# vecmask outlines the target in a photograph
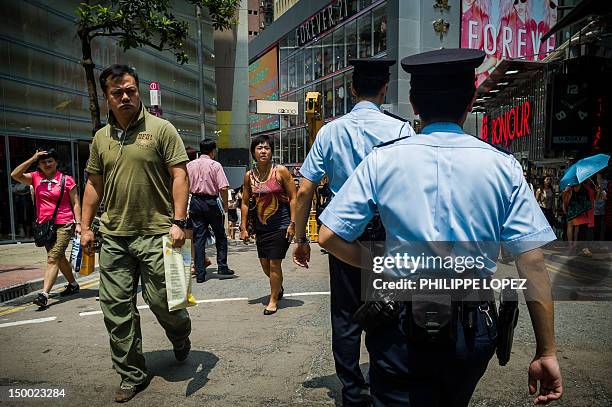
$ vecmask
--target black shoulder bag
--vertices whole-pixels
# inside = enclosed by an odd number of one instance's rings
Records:
[[[52,219],[48,221],[41,223],[36,222],[33,227],[35,246],[41,247],[55,243],[57,237],[55,221],[60,204],[63,197],[65,185],[65,175],[62,175],[61,182],[61,190],[60,195],[55,208]]]

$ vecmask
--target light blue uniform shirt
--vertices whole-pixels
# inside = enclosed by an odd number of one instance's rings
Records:
[[[329,187],[333,194],[337,193],[355,169],[372,150],[374,146],[400,137],[401,132],[415,134],[409,124],[383,114],[373,102],[363,101],[356,104],[349,113],[327,124],[321,128],[300,170],[302,176],[315,183],[319,183],[326,173],[329,179]]]
[[[344,240],[353,241],[361,235],[375,211],[379,212],[386,231],[386,241],[405,242],[504,242],[507,249],[515,255],[540,246],[556,238],[525,179],[519,162],[512,156],[464,132],[458,124],[440,122],[426,126],[422,133],[374,150],[358,167],[320,216],[321,222]],[[494,271],[497,252],[488,254],[488,271]]]

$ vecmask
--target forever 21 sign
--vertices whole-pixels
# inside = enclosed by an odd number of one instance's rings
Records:
[[[300,46],[314,39],[322,33],[333,27],[343,20],[347,15],[347,0],[337,0],[329,5],[302,24],[295,30],[296,43]]]

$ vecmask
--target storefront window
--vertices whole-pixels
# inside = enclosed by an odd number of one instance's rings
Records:
[[[334,67],[333,71],[340,70],[346,66],[345,57],[345,49],[344,26],[343,26],[333,32],[334,56]]]
[[[359,10],[363,10],[364,9],[370,5],[372,4],[372,0],[359,0]]]
[[[280,63],[280,92],[281,94],[287,92],[288,86],[288,69],[287,62],[286,60]]]
[[[287,162],[289,163],[293,163],[295,162],[296,154],[295,155],[296,147],[295,134],[295,130],[290,130],[287,132],[288,146],[288,155]]]
[[[347,90],[345,98],[346,100],[346,112],[350,112],[356,103],[356,99],[352,94],[351,90],[352,78],[352,73],[346,76],[346,90]]]
[[[289,118],[289,126],[292,127],[296,126],[297,122],[297,116],[295,115],[290,115]],[[297,102],[296,97],[296,93],[293,93],[288,96],[288,101],[293,102]]]
[[[305,97],[304,90],[299,90],[297,94],[298,109],[297,124],[299,125],[304,123],[305,121],[305,114],[304,110],[305,106]]]
[[[295,57],[291,56],[288,60],[288,81],[289,83],[288,90],[292,90],[296,88],[297,86],[296,70]]]
[[[322,41],[323,51],[324,76],[329,74],[333,72],[334,62],[333,54],[332,39],[332,35],[330,34],[325,37]]]
[[[287,43],[287,36],[284,36],[280,43],[279,59],[281,62],[285,60],[286,59],[288,54]]]
[[[333,80],[329,79],[324,82],[323,93],[324,114],[324,118],[329,118],[334,116],[333,103],[333,95],[334,91],[332,85],[332,81]]]
[[[346,56],[347,64],[350,59],[357,59],[357,30],[356,21],[354,20],[346,25]]]
[[[372,27],[371,20],[372,16],[370,12],[358,18],[359,41],[359,58],[369,58],[372,54]]]
[[[303,129],[301,128],[296,130],[296,142],[297,146],[296,147],[297,151],[296,162],[303,162],[305,157],[304,156],[304,151],[305,147],[304,144]]]
[[[387,31],[386,12],[386,8],[384,5],[375,9],[373,13],[374,29],[374,55],[387,50]]]
[[[349,17],[353,15],[357,12],[358,2],[360,0],[346,0],[347,6],[346,4],[347,10],[347,14]]]
[[[304,83],[304,55],[303,51],[299,51],[296,55],[295,59],[296,71],[296,86],[299,87],[303,85]]]
[[[335,107],[335,115],[337,116],[345,114],[344,106],[345,100],[344,75],[338,75],[333,78],[334,87]]]
[[[313,71],[312,50],[312,46],[309,46],[305,49],[304,54],[304,82],[305,84],[311,82],[313,79]]]
[[[281,160],[282,154],[283,149],[282,148],[280,140],[280,132],[276,132],[270,135],[270,136],[274,144],[274,151],[273,158],[275,162],[279,162]]]
[[[313,56],[314,78],[315,80],[323,76],[323,61],[322,42],[318,41],[313,44]]]

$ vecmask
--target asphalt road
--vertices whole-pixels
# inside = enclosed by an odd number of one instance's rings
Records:
[[[288,260],[283,263],[286,294],[278,313],[272,316],[262,315],[269,291],[267,280],[260,268],[253,245],[231,244],[229,264],[236,272],[236,278],[221,280],[213,271],[204,284],[194,284],[194,296],[202,303],[190,309],[193,327],[191,355],[185,363],[176,363],[169,342],[151,312],[145,308],[140,310],[145,354],[150,372],[154,375],[151,385],[131,401],[129,405],[216,406],[303,406],[340,405],[340,385],[335,375],[331,350],[327,259],[313,244],[313,260],[309,270],[299,269]],[[78,405],[97,406],[110,405],[120,377],[112,371],[107,335],[97,301],[97,278],[95,274],[84,286],[80,294],[65,300],[53,299],[50,307],[42,312],[27,304],[28,298],[0,309],[0,386],[65,389],[65,397],[45,400],[50,405]],[[557,338],[566,394],[558,406],[612,406],[612,304],[608,301],[561,301],[556,304]],[[522,303],[512,358],[507,366],[501,368],[494,357],[472,400],[471,406],[526,406],[531,403],[527,390],[527,366],[534,353],[535,345],[526,309]],[[558,267],[551,269],[551,278],[565,287],[571,284],[570,277]],[[13,400],[3,405],[41,405],[40,401]],[[514,265],[502,266],[499,274],[515,274]],[[367,353],[363,345],[361,365],[365,372],[368,367]],[[600,280],[598,287],[610,285],[608,280]]]

